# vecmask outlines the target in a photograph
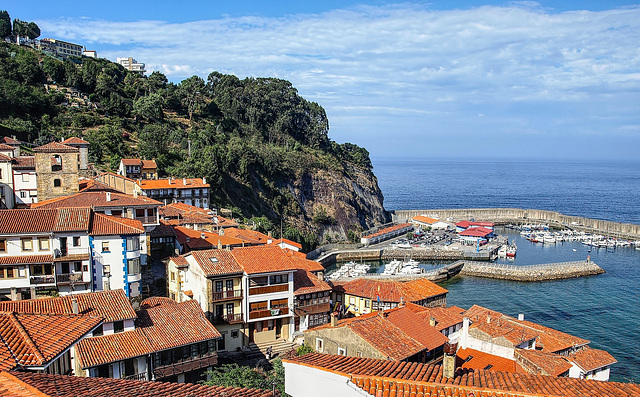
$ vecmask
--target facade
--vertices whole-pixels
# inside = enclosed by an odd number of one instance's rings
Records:
[[[59,209],[5,210],[0,211],[0,293],[3,299],[17,300],[55,293],[66,294],[73,292],[86,292],[113,289],[124,289],[127,296],[137,296],[140,292],[140,234],[145,233],[140,221],[112,217],[96,213],[89,208],[61,208]]]
[[[64,41],[54,39],[50,38],[44,38],[39,40],[38,49],[54,53],[59,56],[63,57],[74,56],[81,57],[83,54],[84,47],[80,45]]]
[[[331,293],[331,288],[329,284],[318,277],[310,271],[306,269],[297,269],[294,274],[294,301],[295,327],[296,331],[305,331],[309,329],[329,323],[329,316],[331,309],[330,297]]]
[[[34,149],[37,181],[38,202],[54,198],[66,196],[79,192],[79,173],[80,153],[79,149],[56,142],[53,142],[46,145],[38,147]]]
[[[12,164],[13,160],[13,148],[7,145],[0,144],[0,209],[5,209],[14,208],[14,190]]]
[[[145,70],[145,64],[143,63],[138,63],[134,58],[130,57],[118,57],[116,62],[124,67],[128,70],[138,72],[144,74]]]
[[[122,159],[119,166],[117,174],[132,179],[158,179],[157,165],[154,160],[128,159]]]
[[[14,157],[12,166],[14,186],[15,208],[27,208],[34,203],[38,203],[37,192],[37,179],[34,156],[20,156],[18,157]]]
[[[137,194],[145,196],[147,195],[144,192],[140,187],[135,180],[128,178],[122,176],[114,173],[109,172],[105,172],[93,178],[94,180],[120,192],[125,194],[132,195]]]
[[[361,243],[368,246],[368,245],[377,244],[398,236],[402,236],[407,234],[408,232],[412,232],[414,229],[413,225],[409,223],[401,223],[399,224],[393,224],[389,226],[385,226],[377,228],[373,230],[368,231],[363,234],[361,238]]]
[[[161,214],[161,218],[169,224],[176,226],[181,226],[192,229],[197,230],[203,229],[204,230],[216,232],[219,234],[225,234],[220,230],[238,226],[237,222],[218,215],[215,209],[209,210],[178,202],[168,204],[160,209]]]
[[[71,137],[61,142],[61,143],[68,146],[77,148],[79,152],[79,170],[87,170],[89,166],[88,158],[88,154],[89,142],[77,137]]]
[[[170,203],[182,203],[205,209],[209,209],[209,191],[210,185],[206,183],[206,178],[189,178],[175,179],[171,178],[169,179],[145,180],[138,181],[138,184],[147,196],[164,203],[166,205]]]

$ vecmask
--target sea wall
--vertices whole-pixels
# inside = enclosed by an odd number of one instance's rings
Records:
[[[400,210],[390,211],[393,222],[409,222],[414,216],[423,215],[443,220],[451,218],[456,222],[473,218],[477,221],[490,221],[499,224],[525,224],[548,223],[552,226],[563,227],[569,227],[573,229],[597,233],[620,238],[636,239],[640,238],[640,225],[602,220],[566,215],[554,211],[530,209],[500,208],[483,208],[479,209],[437,209],[415,210]]]
[[[466,261],[459,275],[471,276],[518,281],[542,281],[563,279],[594,275],[605,273],[605,271],[592,261],[583,261],[569,262],[550,264],[523,266],[519,266],[498,264],[487,262],[474,262]]]

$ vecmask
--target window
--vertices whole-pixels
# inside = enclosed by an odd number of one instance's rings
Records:
[[[170,278],[171,282],[175,282],[175,272],[172,271],[171,274]]]
[[[107,241],[103,241],[102,244],[102,252],[110,252],[109,247],[109,242]]]
[[[361,351],[357,351],[356,353],[356,357],[363,357],[363,353]]]
[[[73,262],[74,273],[75,272],[81,272],[82,270],[82,263],[80,262]]]
[[[72,243],[74,247],[76,247],[80,246],[81,242],[80,241],[80,237],[78,236],[74,236],[72,239]]]
[[[316,350],[319,352],[323,352],[323,340],[319,338],[316,338]]]
[[[53,275],[53,268],[52,264],[37,264],[35,265],[31,265],[31,274],[32,276]]]
[[[6,252],[6,240],[4,239],[0,239],[0,252]]]
[[[17,278],[21,277],[19,273],[19,267],[9,266],[8,267],[0,268],[0,279],[11,278]]]
[[[371,301],[367,299],[364,302],[365,309],[366,308],[370,308],[371,304]]]
[[[31,238],[22,238],[21,241],[22,251],[32,251],[33,249],[33,242]]]
[[[51,156],[51,171],[58,171],[62,170],[62,158],[60,155],[56,154],[55,154]]]
[[[226,306],[226,314],[229,315],[233,315],[234,313],[234,304],[232,303],[227,303]]]
[[[231,330],[231,337],[234,338],[238,338],[239,336],[239,331],[237,330]]]
[[[232,291],[233,289],[233,280],[226,280],[226,290],[228,291]]]
[[[103,335],[103,324],[101,324],[94,330],[92,335],[95,337],[95,336],[99,336]]]
[[[54,178],[53,185],[55,187],[61,187],[61,179],[57,178],[55,180]]]
[[[267,285],[268,281],[268,280],[266,276],[262,277],[255,277],[250,279],[250,287],[258,286],[262,286]]]
[[[121,211],[123,210],[112,210],[111,213],[112,216],[121,217],[123,212]]]
[[[286,308],[288,307],[288,299],[280,299],[276,300],[271,300],[271,309]]]
[[[27,198],[27,192],[25,191],[20,191],[20,198],[25,199],[23,198]]]
[[[49,250],[49,238],[47,237],[40,237],[38,238],[38,242],[39,250],[41,251],[45,251]]]
[[[114,333],[124,332],[124,322],[122,321],[115,321],[113,324]]]
[[[219,280],[215,282],[215,292],[221,292],[223,289],[223,281]]]
[[[135,275],[140,273],[140,259],[138,258],[134,258],[132,259],[128,259],[127,262],[128,275]]]
[[[254,302],[250,303],[250,312],[262,310],[266,310],[268,307],[268,302],[266,301],[262,301],[260,302]]]
[[[29,182],[29,174],[27,173],[23,173],[22,175],[21,173],[22,181],[23,182]]]
[[[287,283],[288,281],[288,275],[284,274],[286,275],[278,275],[270,276],[270,284],[278,284]]]
[[[338,347],[337,354],[339,355],[346,356],[346,348],[344,348]]]
[[[139,236],[132,236],[126,238],[126,250],[129,251],[135,251],[140,249],[140,245]]]

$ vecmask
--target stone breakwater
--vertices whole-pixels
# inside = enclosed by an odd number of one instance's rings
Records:
[[[487,262],[472,262],[466,261],[459,275],[518,281],[524,281],[529,282],[555,280],[602,274],[606,272],[592,261],[581,261],[525,266],[519,266],[498,264]]]

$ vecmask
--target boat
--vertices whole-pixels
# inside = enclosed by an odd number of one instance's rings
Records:
[[[510,258],[514,258],[516,256],[517,248],[517,247],[514,242],[514,244],[508,246],[508,247],[506,251],[506,257]]]
[[[543,236],[543,240],[544,244],[554,244],[556,243],[556,239],[554,235],[550,233],[545,233]]]
[[[498,257],[501,258],[505,258],[507,257],[507,253],[508,247],[507,245],[503,245],[499,248],[498,253]]]

